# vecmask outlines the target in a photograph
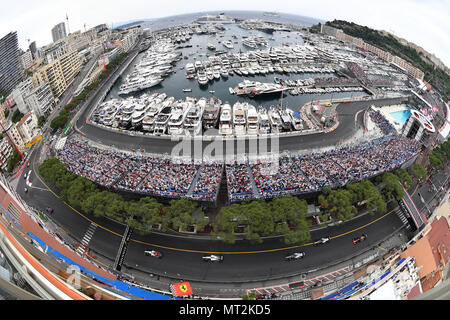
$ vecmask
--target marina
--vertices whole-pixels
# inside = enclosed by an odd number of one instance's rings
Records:
[[[256,135],[317,129],[325,124],[323,119],[311,119],[313,113],[300,109],[307,101],[327,100],[331,106],[334,99],[365,97],[374,93],[406,91],[405,77],[395,71],[393,79],[385,76],[392,71],[388,66],[366,59],[357,52],[341,48],[335,43],[325,41],[318,35],[290,30],[286,26],[278,25],[279,29],[270,31],[270,36],[262,30],[262,22],[258,20],[249,20],[221,23],[224,19],[229,21],[229,17],[219,16],[204,16],[182,27],[170,28],[155,34],[148,50],[138,55],[135,61],[122,75],[122,80],[115,83],[102,103],[94,111],[91,117],[93,122],[103,126],[156,135],[193,136],[202,134],[210,129],[215,129],[217,135]],[[363,83],[355,72],[367,78]],[[329,125],[330,119],[324,119]]]

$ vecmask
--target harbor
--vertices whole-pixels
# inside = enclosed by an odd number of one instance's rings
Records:
[[[213,16],[205,15],[186,25],[156,31],[152,36],[148,49],[140,53],[109,91],[104,101],[93,110],[90,119],[94,124],[119,130],[159,136],[200,136],[210,129],[215,129],[218,136],[236,136],[323,130],[335,124],[335,115],[328,113],[324,114],[321,107],[304,111],[303,106],[311,101],[328,101],[327,105],[333,106],[333,102],[367,98],[374,95],[401,93],[407,90],[405,79],[402,74],[379,62],[367,59],[358,52],[342,47],[336,43],[323,40],[322,36],[258,20],[235,20],[223,15]],[[276,29],[269,31],[263,29],[271,24]]]

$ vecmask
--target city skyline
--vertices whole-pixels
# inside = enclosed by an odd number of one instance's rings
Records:
[[[18,4],[8,3],[0,15],[1,19],[0,28],[1,36],[17,29],[19,40],[19,47],[24,50],[28,49],[28,38],[31,42],[36,41],[39,48],[52,43],[51,29],[60,22],[66,22],[66,14],[69,19],[69,23],[66,27],[68,33],[79,30],[84,31],[84,24],[88,29],[104,22],[109,25],[124,21],[146,19],[151,19],[196,12],[238,10],[274,11],[300,15],[318,19],[329,20],[339,19],[353,22],[379,30],[385,30],[416,44],[437,57],[448,67],[450,67],[450,23],[446,17],[450,7],[450,2],[435,0],[428,1],[406,0],[391,2],[384,0],[374,3],[349,0],[344,3],[325,0],[311,2],[285,1],[285,7],[266,0],[244,2],[232,0],[225,3],[216,1],[206,3],[199,1],[191,1],[187,3],[178,0],[166,1],[162,3],[156,8],[141,0],[136,0],[124,6],[117,2],[98,1],[94,3],[83,0],[76,2],[47,0],[36,2],[24,0]]]

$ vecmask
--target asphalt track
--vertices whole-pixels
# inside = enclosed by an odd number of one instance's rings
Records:
[[[393,210],[395,207],[391,206],[386,214],[378,216],[365,215],[341,225],[312,232],[312,240],[325,236],[332,236],[332,242],[318,248],[308,243],[302,246],[286,245],[278,238],[270,238],[257,245],[241,239],[234,245],[199,237],[184,237],[154,233],[144,236],[134,233],[129,244],[125,260],[125,267],[129,270],[137,270],[167,277],[206,282],[236,282],[259,281],[263,279],[288,277],[322,267],[344,258],[352,256],[375,245],[403,225]],[[91,224],[97,225],[88,247],[103,258],[96,262],[105,266],[111,265],[116,255],[125,229],[124,225],[105,219],[87,215],[63,202],[58,198],[58,194],[35,174],[36,167],[33,163],[33,173],[30,178],[33,185],[26,194],[23,193],[24,179],[19,180],[18,191],[27,203],[44,211],[47,206],[54,208],[53,218],[64,229],[80,242]],[[306,251],[306,258],[292,263],[283,262],[285,254],[295,251]],[[202,255],[211,253],[223,254],[225,258],[223,263],[206,263],[201,260]],[[159,260],[144,256],[144,250],[155,249],[163,252],[164,258]],[[355,246],[350,239],[364,233],[369,236],[366,241]]]

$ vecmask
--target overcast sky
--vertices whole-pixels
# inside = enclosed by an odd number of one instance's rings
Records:
[[[421,46],[429,52],[434,54],[450,68],[450,0],[305,0],[286,0],[282,1],[268,0],[147,0],[37,0],[9,0],[2,3],[0,14],[0,38],[12,31],[18,31],[19,45],[22,49],[26,49],[28,45],[27,38],[37,42],[38,48],[52,42],[51,31],[52,27],[58,23],[66,21],[66,12],[69,17],[69,28],[71,32],[84,29],[84,23],[87,29],[101,23],[111,24],[117,22],[139,19],[164,17],[179,14],[218,10],[222,11],[231,10],[251,10],[283,12],[327,20],[340,19],[350,21],[376,29],[389,31],[400,37],[404,38]]]

